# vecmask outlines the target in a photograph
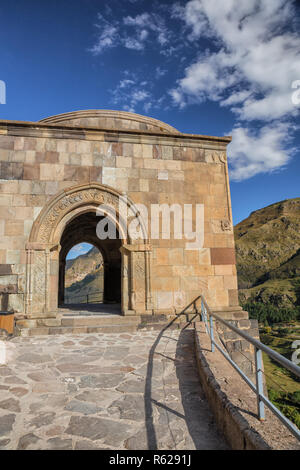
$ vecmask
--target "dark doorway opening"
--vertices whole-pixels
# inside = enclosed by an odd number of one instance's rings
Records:
[[[102,301],[97,303],[110,303],[119,304],[121,300],[121,255],[120,251],[121,243],[118,232],[116,227],[116,239],[109,239],[101,240],[97,237],[96,228],[101,218],[93,212],[88,212],[78,216],[69,222],[64,231],[61,237],[61,248],[59,258],[59,276],[58,305],[61,307],[67,304],[94,304],[92,296],[83,298],[81,301],[77,302],[74,294],[74,303],[71,298],[66,295],[66,259],[69,252],[74,246],[83,243],[91,244],[95,249],[95,256],[98,249],[102,259],[102,271],[103,275],[102,286],[99,276],[99,296],[102,289]]]

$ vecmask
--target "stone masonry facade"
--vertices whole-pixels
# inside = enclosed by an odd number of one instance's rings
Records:
[[[135,204],[141,203],[148,207],[152,204],[204,204],[204,247],[199,250],[187,250],[185,239],[153,239],[145,234],[143,241],[123,240],[120,250],[122,258],[122,313],[126,315],[153,314],[175,314],[182,310],[200,294],[204,295],[211,310],[221,312],[238,311],[237,280],[226,149],[231,137],[219,137],[185,134],[160,121],[129,112],[100,111],[80,111],[56,116],[37,122],[0,121],[0,290],[2,310],[15,309],[16,319],[56,318],[57,310],[60,241],[63,232],[73,218],[89,211],[94,212],[101,202],[117,208],[118,195],[125,195]]]

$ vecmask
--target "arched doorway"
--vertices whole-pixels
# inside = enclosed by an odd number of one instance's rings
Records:
[[[33,225],[26,248],[26,277],[25,300],[25,318],[54,318],[58,316],[58,311],[61,262],[66,255],[68,248],[80,240],[77,228],[84,227],[85,231],[83,240],[95,244],[104,256],[106,265],[105,276],[106,281],[105,296],[107,301],[121,297],[121,312],[125,315],[133,315],[152,312],[151,279],[151,246],[148,241],[146,232],[142,219],[140,223],[144,237],[136,241],[127,236],[126,222],[119,210],[119,204],[123,194],[107,186],[97,183],[91,183],[72,187],[62,191],[52,198],[42,210]],[[95,227],[95,218],[98,222],[101,217],[95,215],[100,206],[106,210],[102,213],[114,223],[120,238],[115,240],[108,239],[103,241],[96,238]],[[135,206],[130,199],[126,198],[127,208]]]
[[[109,239],[101,240],[97,237],[96,228],[98,223],[103,217],[99,217],[96,213],[91,211],[79,215],[71,220],[65,227],[60,240],[59,267],[58,296],[58,306],[65,304],[65,279],[66,257],[71,248],[75,245],[85,242],[90,244],[97,248],[102,255],[104,267],[104,282],[103,303],[121,303],[121,251],[120,253],[121,243],[117,226],[116,229],[116,239]]]
[[[103,303],[104,284],[104,263],[102,254],[97,247],[89,243],[82,242],[72,247],[67,254],[65,260],[64,283],[64,287],[63,291],[64,297],[63,302],[65,305],[76,304],[99,304]],[[59,293],[59,300],[61,296]]]

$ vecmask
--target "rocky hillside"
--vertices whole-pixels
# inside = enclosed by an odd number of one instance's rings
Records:
[[[242,302],[248,299],[266,303],[270,302],[278,306],[287,306],[300,305],[300,197],[279,202],[251,213],[249,217],[235,226],[235,235],[240,298]]]
[[[65,283],[65,296],[67,301],[73,299],[75,303],[85,300],[86,295],[89,294],[91,300],[96,300],[96,294],[103,289],[103,259],[97,248],[93,247],[89,252],[76,258],[71,260],[67,260],[66,264]]]

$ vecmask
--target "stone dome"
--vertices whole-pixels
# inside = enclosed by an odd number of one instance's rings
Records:
[[[70,112],[53,116],[40,120],[41,123],[54,124],[86,128],[133,130],[148,131],[171,134],[179,134],[179,131],[173,127],[163,122],[156,119],[133,113],[123,111],[103,110],[84,110],[80,111]]]

